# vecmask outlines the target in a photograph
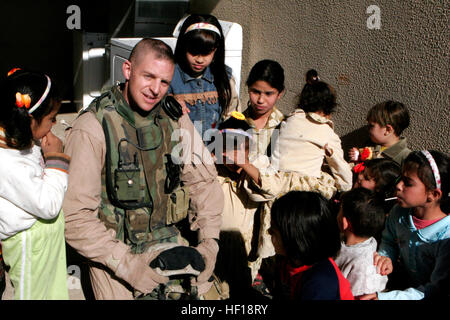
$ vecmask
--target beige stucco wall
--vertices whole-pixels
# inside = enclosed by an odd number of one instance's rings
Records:
[[[436,149],[448,153],[450,149],[449,128],[450,124],[449,85],[449,2],[445,0],[404,0],[400,1],[388,0],[363,1],[359,0],[232,0],[209,1],[191,0],[191,11],[212,13],[220,19],[239,23],[243,27],[244,39],[241,91],[242,102],[246,103],[248,99],[245,84],[246,77],[253,64],[262,59],[267,58],[279,61],[285,69],[287,91],[279,106],[286,114],[294,108],[297,96],[304,84],[304,73],[310,68],[316,68],[322,79],[335,86],[338,93],[339,108],[334,117],[337,132],[342,138],[344,147],[363,142],[367,135],[364,127],[367,110],[376,103],[389,99],[399,100],[407,105],[411,112],[412,121],[410,126],[404,133],[413,149]],[[365,12],[372,3],[381,8],[381,30],[369,30],[366,22],[370,15]]]

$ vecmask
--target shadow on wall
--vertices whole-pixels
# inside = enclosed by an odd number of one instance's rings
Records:
[[[350,148],[355,147],[363,147],[373,145],[368,134],[368,129],[367,125],[364,126],[359,128],[345,135],[340,137],[342,146],[344,152],[344,156],[347,161],[349,160],[347,155]]]
[[[211,0],[207,1],[201,0],[191,0],[190,3],[190,7],[189,11],[192,13],[206,14],[210,14],[219,2],[221,0]]]

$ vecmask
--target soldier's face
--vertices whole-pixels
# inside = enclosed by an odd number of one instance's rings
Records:
[[[174,65],[170,60],[162,58],[157,58],[153,52],[146,53],[133,62],[125,61],[123,69],[124,75],[128,82],[125,88],[126,91],[124,95],[130,105],[135,105],[144,111],[150,111],[153,107],[159,103],[161,99],[165,96],[167,92],[174,73]]]

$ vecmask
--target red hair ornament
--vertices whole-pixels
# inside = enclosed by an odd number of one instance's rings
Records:
[[[359,174],[360,173],[364,171],[365,169],[364,163],[362,162],[358,164],[353,167],[353,170],[354,172]]]
[[[29,109],[30,108],[31,100],[30,96],[27,94],[22,94],[19,92],[17,92],[16,95],[16,105],[20,108],[24,107],[27,109]]]
[[[21,70],[21,68],[15,68],[11,69],[7,74],[7,78],[8,77],[13,74],[17,71]]]

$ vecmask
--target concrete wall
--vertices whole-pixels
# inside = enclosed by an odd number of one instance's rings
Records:
[[[368,109],[376,103],[389,99],[399,100],[407,105],[412,115],[411,125],[404,133],[413,149],[429,148],[448,153],[450,148],[449,129],[449,49],[448,27],[449,21],[449,2],[445,0],[405,0],[401,1],[387,0],[366,1],[356,0],[245,0],[231,0],[209,1],[191,0],[191,12],[210,12],[220,19],[237,22],[243,26],[244,40],[241,92],[242,101],[246,103],[248,99],[245,84],[246,77],[252,66],[261,59],[268,58],[279,61],[285,69],[287,91],[279,106],[286,114],[293,109],[304,82],[304,74],[310,68],[315,68],[321,77],[336,88],[340,105],[334,117],[337,132],[342,138],[344,147],[363,143],[367,139],[365,118]],[[381,8],[381,29],[368,30],[367,20],[371,14],[365,12],[372,3]]]

